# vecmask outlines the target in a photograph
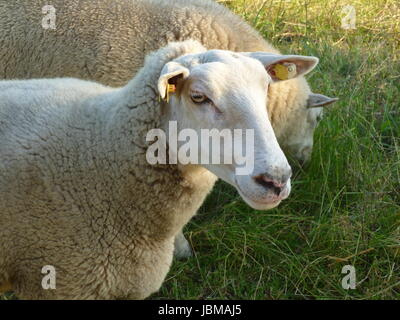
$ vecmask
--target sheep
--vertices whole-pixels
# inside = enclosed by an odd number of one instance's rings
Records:
[[[279,81],[270,68],[291,61],[300,65],[297,69],[299,77],[317,64],[318,58],[257,53],[237,53],[220,50],[208,50],[197,41],[190,40],[170,44],[148,55],[143,66],[124,87],[114,88],[86,80],[66,78],[0,81],[0,288],[12,287],[18,297],[25,299],[112,299],[119,298],[144,299],[159,289],[170,267],[176,235],[196,212],[219,177],[235,186],[244,200],[255,209],[265,210],[275,207],[290,194],[291,168],[275,136],[267,115],[267,88],[272,81]],[[156,130],[168,132],[171,121],[176,123],[177,129],[191,128],[199,135],[200,129],[254,130],[254,169],[248,174],[236,174],[239,164],[187,163],[150,163],[148,154],[155,142],[148,134]],[[43,289],[41,269],[50,266],[55,270],[55,289]],[[200,143],[199,151],[209,156],[209,150]],[[163,142],[173,150],[170,140]]]
[[[124,85],[143,64],[144,57],[149,52],[164,46],[171,41],[180,41],[190,39],[198,40],[209,49],[224,49],[234,51],[262,51],[274,54],[281,54],[243,20],[224,7],[210,0],[179,0],[175,1],[155,0],[126,0],[122,1],[108,0],[97,1],[55,0],[51,2],[56,10],[56,29],[43,29],[41,23],[43,17],[41,0],[22,0],[17,2],[0,2],[0,78],[10,79],[21,78],[72,77],[96,81],[106,85],[117,87]],[[304,77],[300,76],[286,81],[274,82],[269,87],[269,97],[268,112],[275,134],[282,149],[302,162],[308,161],[311,155],[314,129],[322,115],[322,106],[332,103],[335,99],[312,93]],[[191,248],[181,232],[176,238],[176,256],[183,258],[191,255]]]
[[[78,0],[54,0],[50,2],[56,11],[55,30],[42,28],[41,21],[45,17],[42,12],[43,1],[21,0],[0,2],[0,78],[8,79],[23,78],[73,77],[96,81],[111,86],[123,86],[142,65],[145,54],[164,46],[169,42],[191,39],[198,40],[209,49],[222,49],[234,51],[261,51],[277,54],[281,53],[261,37],[262,36],[241,19],[226,8],[210,0],[125,0],[121,1],[109,0],[82,1]],[[313,134],[318,121],[322,116],[322,107],[334,102],[338,99],[312,93],[306,81],[302,76],[285,82],[272,83],[269,90],[269,116],[277,138],[285,153],[290,154],[302,164],[310,159],[313,143]]]

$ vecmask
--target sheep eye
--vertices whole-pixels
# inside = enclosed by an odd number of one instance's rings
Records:
[[[204,94],[198,93],[193,93],[191,96],[192,101],[197,104],[205,103],[210,101]]]

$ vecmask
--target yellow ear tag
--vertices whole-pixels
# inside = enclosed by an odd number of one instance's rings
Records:
[[[283,80],[287,80],[292,78],[296,76],[297,72],[296,69],[296,65],[293,63],[283,63],[281,64],[277,64],[274,66],[272,70],[275,72],[275,75],[278,79]]]
[[[166,90],[166,101],[169,102],[169,97],[171,93],[175,93],[176,91],[176,86],[173,84],[168,84]]]
[[[290,79],[296,77],[297,73],[297,68],[295,63],[285,63],[283,64],[287,67],[288,73],[288,79]]]

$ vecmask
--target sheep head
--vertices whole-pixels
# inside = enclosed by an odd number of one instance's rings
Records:
[[[270,83],[283,80],[276,73],[276,65],[286,67],[295,65],[295,74],[290,70],[292,76],[302,75],[312,69],[319,60],[313,57],[274,55],[262,53],[237,53],[220,50],[212,50],[204,52],[187,54],[179,57],[165,64],[158,80],[158,89],[161,97],[165,98],[171,93],[165,107],[167,111],[163,128],[168,133],[169,159],[185,165],[191,164],[203,166],[220,178],[234,186],[249,205],[262,210],[273,208],[289,195],[290,187],[291,168],[277,141],[265,107],[268,102],[267,94]],[[175,133],[176,137],[171,140]]]

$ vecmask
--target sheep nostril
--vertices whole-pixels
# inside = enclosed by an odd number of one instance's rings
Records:
[[[283,187],[283,185],[274,181],[271,179],[270,179],[264,175],[261,175],[254,178],[255,181],[266,189],[268,190],[272,190],[278,197],[282,191]]]
[[[272,189],[277,196],[279,196],[281,194],[282,190],[282,188],[280,187],[275,187]]]

